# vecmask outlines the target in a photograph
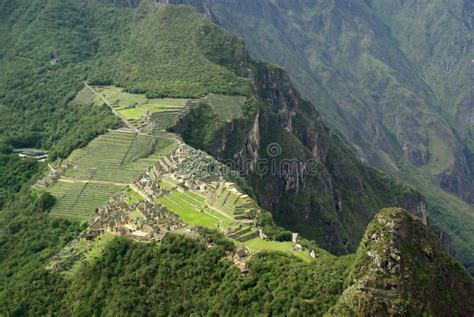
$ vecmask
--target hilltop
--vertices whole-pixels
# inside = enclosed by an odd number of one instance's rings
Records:
[[[388,316],[411,315],[420,315],[425,314],[435,316],[468,316],[474,312],[474,304],[467,298],[472,298],[474,293],[474,284],[469,274],[447,255],[439,241],[420,221],[399,208],[381,210],[369,225],[346,278],[346,288],[340,297],[337,304],[329,311],[335,315],[384,315]]]

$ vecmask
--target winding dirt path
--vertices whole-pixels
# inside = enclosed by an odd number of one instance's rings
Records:
[[[109,101],[99,92],[94,88],[85,82],[84,83],[85,87],[86,87],[93,93],[97,96],[102,99],[102,100],[110,109],[113,113],[115,115],[121,119],[127,127],[136,133],[138,133],[139,132],[137,128],[132,125],[128,120],[115,110]]]

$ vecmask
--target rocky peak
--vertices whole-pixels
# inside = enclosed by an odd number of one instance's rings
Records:
[[[337,315],[341,314],[397,316],[412,315],[455,316],[471,316],[474,312],[474,302],[465,299],[474,297],[474,284],[472,279],[466,271],[444,251],[440,242],[419,219],[400,208],[389,208],[379,212],[370,224],[358,249],[355,262],[348,276],[347,287],[341,296],[337,305],[331,309],[331,313]]]

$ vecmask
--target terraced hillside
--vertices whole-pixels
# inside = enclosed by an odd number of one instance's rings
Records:
[[[75,150],[66,160],[67,166],[60,181],[49,189],[58,201],[52,212],[53,215],[78,219],[86,219],[93,214],[94,209],[104,204],[111,195],[135,180],[149,167],[165,154],[170,153],[180,142],[175,134],[164,131],[174,125],[187,108],[194,104],[189,99],[167,98],[148,98],[143,94],[132,94],[114,86],[92,86],[86,85],[76,96],[70,104],[94,104],[98,106],[106,104],[122,119],[128,128],[111,131],[94,139],[86,147]],[[210,105],[227,120],[231,120],[241,115],[241,107],[245,101],[245,97],[210,94],[207,99]],[[228,191],[220,195],[218,200],[209,204],[232,215],[243,218],[245,210],[242,206],[235,210],[236,195],[230,195],[227,200]],[[176,202],[181,195],[177,192],[173,199],[164,198],[164,203],[179,214],[186,218],[186,200]],[[217,217],[208,215],[196,220],[188,219],[193,225],[204,224],[210,225],[216,222]],[[95,186],[98,190],[96,195],[87,189]],[[212,210],[208,207],[208,214],[213,214]]]
[[[159,130],[165,130],[174,125],[179,117],[184,111],[189,99],[177,98],[148,98],[143,94],[133,94],[125,92],[120,88],[112,86],[95,86],[94,89],[104,96],[111,106],[119,115],[128,120],[137,128],[142,128],[150,123],[154,123]]]
[[[67,166],[64,170],[60,180],[53,184],[48,190],[58,200],[53,208],[52,215],[64,217],[78,220],[87,219],[94,215],[94,210],[104,204],[115,193],[138,177],[151,165],[164,154],[173,150],[176,146],[178,141],[168,138],[162,138],[125,131],[117,130],[98,137],[84,148],[75,150],[63,164]]]
[[[115,194],[83,231],[85,222],[50,217],[49,211],[54,200],[45,193],[29,193],[25,187],[0,216],[0,316],[127,316],[131,315],[260,316],[301,315],[322,316],[334,305],[361,265],[354,266],[354,256],[317,256],[325,252],[316,247],[308,254],[314,244],[304,239],[298,240],[299,246],[290,241],[291,232],[275,225],[271,213],[262,213],[262,218],[235,219],[222,234],[183,223],[176,214],[158,205],[149,190],[183,205],[198,218],[205,213],[198,209],[212,182],[233,182],[240,192],[244,190],[277,215],[286,216],[280,223],[324,245],[355,244],[362,227],[381,205],[403,205],[423,211],[423,202],[419,196],[366,168],[321,124],[319,114],[311,112],[312,105],[302,101],[282,70],[269,65],[253,62],[247,54],[244,43],[221,30],[190,8],[166,5],[170,0],[126,0],[75,1],[45,0],[0,0],[0,36],[3,44],[0,48],[0,112],[2,137],[14,137],[15,142],[30,142],[53,153],[52,161],[67,157],[75,148],[84,147],[95,137],[117,127],[119,120],[111,115],[117,113],[128,130],[140,135],[156,132],[131,124],[111,106],[81,105],[94,96],[85,94],[70,104],[84,79],[91,84],[114,84],[131,91],[173,98],[202,98],[210,94],[246,95],[243,117],[229,123],[221,122],[216,113],[195,111],[196,117],[189,130],[220,150],[194,151],[198,159],[178,164],[165,191],[153,181],[145,188],[151,167],[138,182],[129,185],[130,197]],[[389,253],[371,258],[370,277],[382,267],[398,268],[404,277],[416,274],[416,284],[395,300],[400,305],[413,306],[413,294],[436,294],[427,301],[418,303],[426,307],[442,306],[445,310],[428,311],[428,315],[448,315],[451,310],[463,316],[472,316],[469,287],[471,280],[464,277],[457,279],[453,273],[461,269],[456,265],[446,266],[429,243],[415,250],[417,262],[406,270],[403,263],[427,231],[413,235],[399,252],[391,252],[392,240],[402,237],[413,224],[405,222],[391,233],[376,236],[386,244],[376,248]],[[207,175],[223,169],[215,159],[239,158],[243,161],[269,157],[264,153],[269,142],[280,142],[283,158],[318,159],[318,178],[293,178],[291,171],[283,171],[275,177],[253,179]],[[45,270],[45,263],[59,253],[59,264],[74,260],[76,246],[85,263],[68,279],[56,270]],[[89,183],[76,191],[83,192],[92,184],[108,184],[108,181],[71,179],[62,173],[75,168],[73,164],[51,167],[50,180],[59,178],[58,182]],[[216,200],[226,212],[215,216],[228,218],[240,202],[222,189]],[[388,290],[399,284],[391,274],[382,270],[388,278],[377,289]],[[306,263],[283,253],[265,252],[254,254],[260,250],[277,250],[313,259]],[[291,220],[305,225],[305,232],[284,220]],[[419,270],[433,265],[440,267],[435,271]],[[364,290],[367,285],[358,283],[356,290]],[[317,238],[334,237],[334,243]],[[259,237],[247,240],[258,229]],[[30,177],[22,173],[22,182],[27,182]],[[389,258],[401,259],[402,267]],[[469,302],[463,310],[460,301]],[[165,162],[172,172],[172,161]],[[390,219],[384,227],[397,222]]]
[[[278,251],[294,255],[306,261],[312,260],[308,253],[309,252],[294,250],[295,243],[290,241],[280,242],[263,239],[259,236],[259,229],[252,223],[244,223],[240,222],[241,216],[232,217],[225,208],[217,208],[208,204],[204,195],[190,190],[184,190],[176,185],[173,190],[158,198],[158,202],[176,214],[189,226],[200,226],[224,232],[227,238],[233,240],[236,245],[247,247],[250,251],[253,254],[265,251]],[[165,187],[169,188],[169,183],[161,182]],[[321,249],[315,248],[320,253],[327,254]],[[248,202],[244,206],[236,202],[236,207],[244,207]]]
[[[151,201],[155,201],[177,215],[188,227],[205,227],[220,232],[237,245],[247,247],[252,254],[264,251],[280,251],[295,255],[307,261],[313,257],[308,253],[313,250],[323,251],[311,244],[309,248],[295,249],[296,241],[286,241],[280,242],[269,238],[265,233],[269,228],[263,225],[259,220],[264,218],[268,213],[260,208],[252,198],[242,192],[234,182],[221,180],[230,178],[228,168],[207,154],[183,144],[170,154],[164,156],[142,175],[134,185]],[[290,232],[286,232],[285,240],[289,240]]]
[[[220,120],[229,122],[233,120],[242,116],[242,108],[246,101],[246,98],[243,96],[228,96],[222,95],[210,94],[207,98],[207,102],[213,109],[218,116]]]
[[[177,142],[167,139],[161,140],[150,136],[126,132],[112,131],[97,138],[84,148],[74,151],[68,159],[68,163],[74,166],[66,171],[67,178],[82,180],[95,180],[122,183],[129,183],[142,174],[145,169],[155,161],[175,146]]]
[[[214,188],[206,195],[206,202],[211,206],[222,211],[237,220],[245,219],[247,215],[255,214],[259,209],[258,205],[247,195],[241,193],[231,184],[226,184],[221,182],[217,184],[214,184]]]
[[[128,128],[123,128],[109,132],[96,138],[85,147],[74,151],[63,164],[60,180],[47,190],[58,200],[50,214],[57,216],[78,220],[91,219],[96,209],[105,205],[110,197],[126,188],[124,192],[136,202],[147,200],[153,202],[153,195],[147,196],[146,191],[141,191],[142,183],[137,181],[151,166],[164,172],[156,179],[158,187],[162,194],[155,200],[162,206],[179,216],[184,223],[190,227],[203,227],[221,231],[238,245],[247,246],[254,253],[266,250],[276,250],[294,254],[306,260],[310,259],[308,252],[292,251],[294,243],[263,240],[255,223],[255,219],[262,211],[253,199],[239,191],[233,183],[214,180],[201,188],[192,190],[182,184],[190,180],[194,183],[201,176],[205,177],[210,165],[221,165],[211,157],[184,145],[179,145],[189,149],[174,157],[171,154],[181,142],[177,135],[162,130],[174,124],[185,108],[194,105],[187,99],[148,99],[145,95],[127,93],[114,86],[87,86],[73,99],[72,103],[88,103],[99,105],[105,103],[121,117],[126,126],[133,126],[137,128],[135,132]],[[212,94],[206,98],[208,104],[219,114],[221,119],[230,121],[240,116],[246,98],[238,96],[227,96]],[[96,245],[84,241],[83,236],[78,246]],[[188,151],[197,155],[186,160]],[[184,159],[184,163],[178,167],[177,162]],[[198,170],[203,168],[204,174],[201,175]],[[152,129],[143,128],[152,124]],[[126,185],[134,183],[131,188]],[[176,178],[176,172],[181,175]]]
[[[83,182],[64,182],[60,181],[48,190],[56,198],[57,202],[51,211],[51,215],[65,218],[73,220],[82,220],[91,218],[94,214],[94,210],[98,207],[106,203],[111,196],[123,187],[111,184],[98,184]]]

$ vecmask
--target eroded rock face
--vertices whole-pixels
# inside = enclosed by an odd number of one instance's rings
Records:
[[[463,214],[472,214],[474,186],[474,121],[473,92],[471,88],[472,58],[472,1],[462,0],[444,1],[416,0],[393,1],[389,0],[348,2],[343,1],[190,0],[170,0],[170,2],[193,5],[219,25],[243,38],[253,56],[285,67],[299,91],[316,106],[327,124],[341,132],[355,147],[360,157],[389,174],[405,181],[409,181],[440,207],[434,224],[452,235],[463,261],[470,262],[472,240],[463,228]],[[457,197],[447,196],[445,191],[456,195],[466,202],[459,202]],[[466,211],[461,213],[453,208],[454,203]]]
[[[461,155],[459,161],[450,171],[446,171],[435,176],[438,178],[439,185],[445,190],[449,192],[461,195],[461,198],[467,202],[474,203],[474,184],[471,179],[472,178],[465,176],[470,174],[468,167],[469,162]]]
[[[427,228],[420,220],[399,208],[389,208],[381,211],[370,224],[358,249],[355,264],[348,277],[346,289],[341,296],[337,305],[330,309],[330,313],[334,315],[381,316],[429,315],[438,316],[471,316],[474,312],[474,303],[468,299],[474,297],[474,287],[473,280],[463,268],[445,253],[440,242]]]
[[[231,160],[235,167],[247,178],[260,205],[264,208],[271,211],[279,224],[300,233],[307,238],[313,239],[335,253],[345,253],[355,249],[367,224],[381,207],[398,206],[406,208],[421,218],[426,222],[425,201],[420,195],[408,187],[401,185],[359,161],[352,150],[343,144],[339,136],[326,127],[312,104],[302,99],[292,85],[286,72],[280,68],[262,63],[250,62],[250,79],[253,83],[255,107],[253,116],[245,120],[232,121],[215,134],[215,138],[202,148],[224,163]],[[186,131],[196,131],[203,128],[189,125],[196,120],[184,117],[177,128],[184,136]]]

